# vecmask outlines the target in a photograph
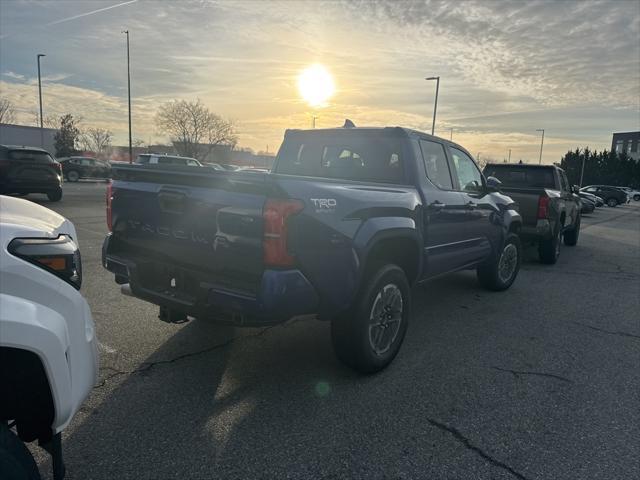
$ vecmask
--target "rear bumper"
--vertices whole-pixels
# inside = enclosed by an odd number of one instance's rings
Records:
[[[296,269],[288,270],[264,270],[257,290],[250,292],[232,289],[209,280],[205,274],[180,268],[180,274],[190,276],[189,290],[172,287],[169,281],[161,287],[145,282],[136,260],[111,253],[109,246],[113,237],[109,234],[105,239],[102,252],[102,262],[104,267],[116,275],[116,283],[129,285],[132,295],[151,303],[185,313],[194,317],[207,318],[223,323],[239,326],[258,326],[282,323],[296,316],[316,313],[318,306],[318,296],[314,288],[302,272]]]
[[[549,220],[545,219],[538,219],[535,225],[522,225],[520,232],[520,236],[526,239],[536,239],[551,238],[553,233]]]

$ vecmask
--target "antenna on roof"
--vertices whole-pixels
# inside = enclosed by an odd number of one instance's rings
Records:
[[[342,128],[354,128],[356,127],[354,123],[350,120],[346,118],[344,124]]]

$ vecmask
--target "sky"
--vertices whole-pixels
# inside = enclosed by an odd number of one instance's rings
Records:
[[[202,100],[212,111],[235,122],[240,146],[276,152],[286,128],[311,128],[314,115],[319,128],[341,126],[347,117],[360,127],[398,125],[431,132],[436,83],[424,77],[441,76],[435,130],[436,135],[452,139],[483,159],[502,160],[511,148],[511,160],[537,161],[540,149],[540,129],[545,129],[543,163],[557,162],[569,149],[588,147],[598,149],[610,148],[612,132],[640,130],[640,0],[562,1],[253,1],[66,1],[0,0],[0,97],[9,99],[16,107],[19,123],[34,124],[38,106],[36,54],[42,53],[43,100],[45,116],[70,113],[82,119],[82,126],[108,128],[114,133],[116,145],[127,143],[126,39],[123,30],[130,30],[133,137],[148,143],[169,141],[155,125],[154,117],[160,104],[173,99]],[[336,91],[323,107],[310,107],[299,95],[296,78],[308,65],[321,63],[332,75]]]

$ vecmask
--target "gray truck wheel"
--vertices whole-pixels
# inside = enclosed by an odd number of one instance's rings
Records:
[[[565,232],[563,238],[564,244],[567,246],[574,246],[577,244],[580,231],[581,221],[581,215],[579,215],[573,228]]]
[[[611,197],[607,199],[606,202],[609,207],[616,207],[618,204],[619,203],[617,199],[613,197]]]
[[[539,245],[539,257],[541,262],[547,264],[555,264],[557,261],[560,253],[560,249],[562,232],[562,227],[559,223],[555,228],[552,237],[540,240]]]
[[[40,480],[40,476],[38,468],[30,452],[23,443],[8,427],[4,421],[0,423],[0,478],[8,480]]]
[[[498,256],[492,259],[490,263],[478,267],[477,272],[478,280],[483,287],[494,291],[500,291],[508,289],[513,283],[518,274],[521,263],[522,253],[521,243],[519,237],[512,233],[507,236],[502,250]]]
[[[331,330],[332,343],[336,354],[341,361],[358,372],[365,373],[372,373],[382,370],[392,362],[401,347],[408,325],[411,309],[411,290],[404,271],[396,265],[387,264],[375,269],[371,275],[365,280],[354,306],[349,312],[332,321]]]

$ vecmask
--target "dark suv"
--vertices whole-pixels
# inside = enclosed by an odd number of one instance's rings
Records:
[[[580,191],[590,193],[604,199],[605,203],[610,207],[615,207],[619,204],[624,204],[628,202],[628,195],[623,191],[617,187],[602,185],[592,185],[581,188]]]
[[[56,202],[62,199],[62,167],[47,151],[33,147],[6,145],[0,145],[0,194],[17,194],[42,193],[46,194],[50,201]]]
[[[108,162],[89,157],[66,157],[57,159],[61,163],[64,176],[71,182],[75,182],[82,178],[89,178],[108,179],[111,175],[111,167]]]

